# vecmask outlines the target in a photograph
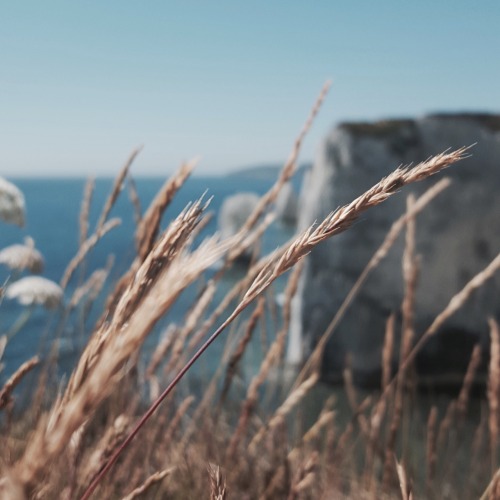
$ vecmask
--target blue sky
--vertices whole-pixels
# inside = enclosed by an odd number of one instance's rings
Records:
[[[136,175],[165,175],[186,159],[201,154],[198,174],[212,174],[242,166],[284,161],[324,81],[333,79],[330,95],[305,144],[301,159],[311,160],[322,137],[339,121],[421,115],[427,112],[465,110],[500,111],[500,3],[496,1],[356,1],[180,1],[0,1],[0,174],[7,176],[30,175],[114,175],[133,147],[143,144],[145,148],[133,170]]]

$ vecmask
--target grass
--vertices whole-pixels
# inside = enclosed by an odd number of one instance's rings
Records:
[[[298,235],[269,256],[255,256],[246,273],[220,301],[216,301],[218,286],[240,255],[254,247],[273,220],[269,213],[282,186],[294,175],[301,144],[327,92],[324,87],[274,186],[265,194],[238,234],[221,242],[216,235],[194,245],[197,236],[207,219],[207,201],[194,201],[162,231],[160,224],[165,210],[196,164],[187,162],[160,189],[144,215],[129,171],[138,151],[134,151],[117,178],[94,231],[90,233],[88,217],[94,184],[89,180],[84,192],[80,221],[80,248],[62,275],[60,285],[64,290],[79,270],[85,270],[86,257],[103,236],[120,222],[109,216],[127,178],[136,216],[136,258],[115,284],[67,383],[53,385],[53,359],[43,363],[27,405],[17,405],[13,395],[17,385],[40,362],[36,357],[24,364],[0,390],[0,410],[4,413],[1,438],[1,498],[129,498],[288,498],[471,498],[498,493],[499,340],[497,323],[490,319],[492,343],[487,397],[480,404],[469,397],[482,353],[475,349],[459,396],[445,404],[419,405],[411,368],[417,353],[429,338],[439,334],[439,328],[500,266],[500,255],[451,299],[449,304],[418,340],[413,328],[414,298],[418,269],[414,237],[416,216],[448,183],[442,180],[416,201],[410,195],[406,212],[397,220],[301,371],[291,375],[283,361],[291,317],[291,302],[297,290],[304,257],[319,243],[348,229],[361,214],[411,184],[438,173],[468,155],[468,148],[440,154],[411,168],[399,168],[356,199]],[[354,385],[348,362],[344,374],[344,388],[337,396],[319,397],[322,355],[327,340],[371,270],[382,260],[398,234],[406,228],[406,248],[403,258],[405,297],[402,306],[403,330],[396,333],[392,317],[388,318],[380,392],[363,395]],[[141,349],[149,335],[185,290],[196,283],[200,291],[182,323],[161,338],[145,367]],[[68,308],[88,307],[105,283],[110,269],[91,272],[59,313],[62,324],[69,319]],[[252,338],[260,330],[263,345],[261,365],[246,386],[237,376]],[[224,355],[216,373],[208,380],[190,370],[215,341],[225,343]],[[395,338],[402,334],[399,371],[394,377],[389,366]],[[273,285],[286,276],[285,301],[279,313],[275,307]],[[205,272],[220,258],[224,264],[207,282]],[[269,321],[276,327],[265,340],[262,331]],[[310,409],[321,401],[318,411]]]

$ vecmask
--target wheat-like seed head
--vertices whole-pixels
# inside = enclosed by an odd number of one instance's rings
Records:
[[[257,276],[242,300],[242,307],[250,302],[263,291],[277,278],[288,270],[310,252],[313,248],[326,239],[346,230],[365,211],[381,203],[410,183],[419,181],[437,173],[458,161],[468,157],[469,147],[464,147],[452,152],[439,154],[413,167],[405,167],[399,168],[376,184],[370,189],[350,203],[329,214],[319,225],[309,227],[294,240],[272,256],[267,264]]]

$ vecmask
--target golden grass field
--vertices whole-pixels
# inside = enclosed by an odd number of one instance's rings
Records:
[[[324,88],[273,187],[266,193],[238,234],[221,241],[216,234],[196,246],[192,243],[207,220],[205,200],[195,200],[164,229],[159,225],[169,203],[192,172],[196,162],[186,163],[160,189],[148,209],[142,214],[132,185],[131,200],[137,208],[136,257],[128,270],[114,283],[105,306],[68,381],[54,380],[55,348],[53,357],[42,362],[36,357],[24,364],[0,389],[1,434],[0,491],[1,499],[110,499],[155,498],[268,499],[500,498],[500,473],[498,467],[500,376],[500,336],[497,323],[490,318],[491,342],[487,389],[483,399],[470,401],[471,390],[482,352],[475,348],[458,397],[426,406],[418,403],[412,366],[416,353],[440,327],[500,266],[500,254],[462,289],[416,342],[413,325],[415,289],[418,271],[414,234],[417,214],[449,183],[443,179],[418,199],[409,195],[406,214],[395,214],[396,221],[329,328],[301,369],[291,375],[284,362],[292,299],[297,290],[303,259],[316,245],[348,228],[362,213],[410,185],[448,168],[471,152],[468,148],[445,152],[410,168],[399,168],[356,199],[298,235],[270,255],[256,255],[246,273],[218,303],[214,302],[220,281],[243,252],[255,246],[272,221],[271,210],[281,187],[294,175],[301,144],[327,92]],[[388,318],[382,363],[383,373],[379,392],[364,394],[354,386],[348,364],[344,374],[345,386],[335,392],[322,387],[320,380],[322,353],[328,338],[368,274],[383,258],[399,233],[406,231],[406,247],[403,259],[405,298],[402,305],[403,328],[396,332],[393,316]],[[117,177],[95,228],[90,232],[88,217],[94,184],[89,180],[83,197],[80,221],[80,247],[58,283],[62,290],[77,276],[93,246],[118,223],[109,215],[129,174],[136,150]],[[160,341],[144,365],[140,349],[157,323],[175,304],[182,291],[197,282],[201,290],[182,323]],[[272,317],[277,330],[269,333],[258,371],[247,385],[235,384],[250,340],[266,317]],[[66,309],[94,300],[106,281],[106,270],[93,270],[56,312],[64,322]],[[226,343],[223,361],[212,378],[190,377],[192,367],[213,342]],[[27,404],[17,405],[16,387],[36,366],[37,372]],[[275,309],[273,282],[286,276],[285,301],[281,310]],[[390,360],[396,335],[402,338],[399,373],[391,374]],[[223,265],[211,280],[203,278],[206,270],[222,258]],[[319,412],[307,411],[313,399]],[[8,339],[0,341],[0,358]]]

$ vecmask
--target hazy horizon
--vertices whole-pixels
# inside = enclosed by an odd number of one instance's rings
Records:
[[[111,177],[116,174],[133,148],[144,146],[131,172],[137,177],[166,176],[183,161],[201,155],[196,176],[227,174],[230,170],[284,162],[323,83],[330,78],[333,82],[329,96],[304,144],[300,162],[311,162],[320,141],[337,122],[420,116],[435,112],[500,112],[500,65],[493,62],[498,60],[500,4],[491,0],[472,5],[464,0],[451,4],[425,1],[417,3],[355,1],[341,4],[322,0],[313,3],[261,1],[245,4],[223,1],[208,4],[200,1],[131,3],[118,1],[74,3],[51,1],[41,2],[5,3],[2,7],[0,98],[1,175],[8,177]]]
[[[87,179],[90,177],[97,179],[114,179],[123,165],[119,165],[115,171],[108,174],[97,175],[92,173],[86,174],[78,171],[72,172],[53,172],[45,173],[41,172],[27,173],[22,173],[10,175],[5,175],[5,177],[12,180],[21,179],[67,179]],[[269,162],[268,164],[240,165],[227,170],[203,171],[194,170],[190,177],[221,177],[229,175],[246,174],[247,171],[270,168],[275,169],[279,169],[284,166],[284,162]],[[164,180],[166,176],[173,175],[177,169],[166,169],[162,172],[142,172],[137,173],[134,169],[134,165],[132,165],[130,172],[135,180],[146,179],[157,179]],[[312,162],[301,162],[298,166],[298,168],[310,166]]]

